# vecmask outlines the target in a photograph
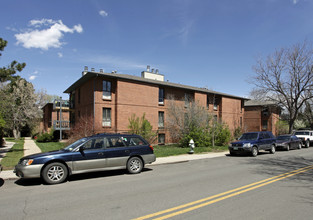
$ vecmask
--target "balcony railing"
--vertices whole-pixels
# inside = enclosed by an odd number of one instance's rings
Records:
[[[69,110],[70,108],[70,104],[68,100],[62,100],[62,110]],[[54,110],[59,109],[60,109],[60,100],[55,100],[53,103],[53,108]]]
[[[70,130],[70,121],[61,121],[61,124],[60,121],[55,120],[54,122],[53,120],[53,129],[56,130],[62,130],[60,129],[65,130]]]

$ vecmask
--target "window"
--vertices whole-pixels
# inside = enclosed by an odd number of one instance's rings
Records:
[[[263,130],[267,130],[267,128],[268,120],[262,120],[262,128]]]
[[[192,98],[191,94],[185,93],[185,107],[189,107],[190,103],[192,102]]]
[[[125,144],[122,138],[120,137],[110,137],[112,138],[108,138],[110,139],[109,142],[111,142],[111,146],[109,147],[116,147],[114,148],[119,147],[125,147]]]
[[[209,109],[210,102],[210,98],[208,94],[207,96],[207,108]]]
[[[158,134],[158,144],[165,144],[165,134]]]
[[[242,128],[242,117],[240,117],[240,128]]]
[[[103,81],[103,99],[109,99],[110,101],[111,97],[111,82],[109,81]]]
[[[132,137],[130,138],[124,138],[125,143],[126,141],[127,146],[134,146],[143,145],[147,145],[147,143],[141,139],[137,137]]]
[[[158,126],[159,128],[163,128],[164,126],[164,112],[162,112],[160,111],[158,115]]]
[[[80,88],[78,90],[78,104],[80,104],[81,95]]]
[[[159,104],[164,104],[164,89],[163,88],[159,88]]]
[[[103,108],[103,113],[102,126],[105,127],[110,127],[111,125],[111,109],[109,108]]]
[[[218,107],[220,103],[220,98],[216,97],[214,97],[213,108],[214,110],[218,110]]]

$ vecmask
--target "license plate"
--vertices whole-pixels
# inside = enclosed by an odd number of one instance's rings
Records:
[[[237,150],[238,150],[238,147],[235,147],[232,149]]]

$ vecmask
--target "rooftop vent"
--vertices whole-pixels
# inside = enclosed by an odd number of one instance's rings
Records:
[[[100,73],[103,73],[103,69],[100,69]]]
[[[85,66],[84,69],[83,73],[82,71],[82,76],[84,76],[88,71],[88,66]]]
[[[91,72],[95,72],[95,68],[91,68]]]
[[[150,72],[150,67],[151,66],[147,65],[147,69],[146,71],[142,71],[141,75],[142,77],[143,78],[155,80],[162,81],[164,81],[164,75],[160,74],[159,75],[159,71],[158,69],[154,69],[152,68]]]

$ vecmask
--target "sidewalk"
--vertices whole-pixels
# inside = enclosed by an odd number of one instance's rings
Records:
[[[186,162],[194,160],[204,159],[208,159],[212,158],[225,156],[228,152],[220,152],[214,153],[216,152],[209,152],[211,153],[193,154],[187,154],[175,156],[163,157],[157,158],[155,162],[151,164],[147,164],[146,166],[153,166],[158,165],[175,163]],[[24,150],[24,155],[35,154],[33,153],[38,153],[41,151],[40,150],[37,146],[34,141],[29,138],[25,138]],[[0,174],[0,178],[5,179],[18,179],[18,177],[13,173],[13,169],[8,171],[2,171]]]
[[[30,155],[31,154],[40,153],[41,151],[40,149],[30,137],[25,137],[24,146],[24,156]],[[19,178],[13,173],[13,170],[8,170],[6,171],[2,171],[0,174],[0,178],[5,179],[15,179]],[[13,142],[7,142],[7,144],[6,145],[11,148],[14,144]],[[4,153],[3,157],[5,155]]]

